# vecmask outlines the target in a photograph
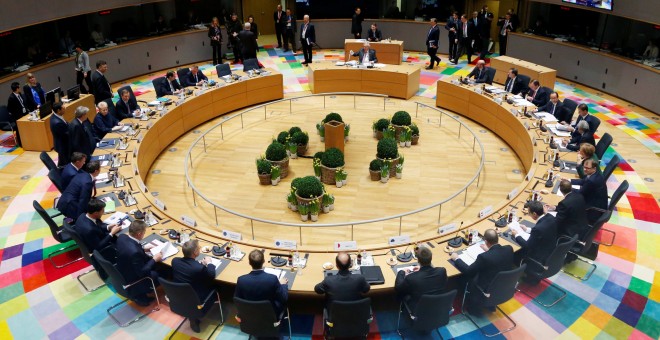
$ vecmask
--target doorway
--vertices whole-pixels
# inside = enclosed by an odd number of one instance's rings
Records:
[[[250,15],[254,15],[254,22],[258,25],[259,33],[262,35],[271,34],[275,34],[273,14],[275,12],[277,4],[281,4],[281,0],[243,0],[243,14],[244,16],[243,21],[247,21],[247,17]]]

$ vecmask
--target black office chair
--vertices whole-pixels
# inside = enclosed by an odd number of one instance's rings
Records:
[[[516,290],[530,297],[537,303],[547,308],[552,307],[564,298],[566,297],[567,293],[558,286],[546,279],[558,273],[563,267],[568,252],[578,240],[578,236],[577,234],[570,238],[564,236],[565,242],[559,243],[543,264],[533,259],[528,257],[523,260],[523,262],[531,262],[535,264],[534,267],[543,269],[543,271],[538,273],[529,273],[526,275],[532,275],[547,283],[549,287],[552,287],[558,290],[562,293],[556,300],[547,304],[543,303],[538,298],[531,295],[523,289],[516,288]]]
[[[109,98],[102,101],[105,102],[108,108],[108,113],[113,116],[118,120],[120,121],[122,120],[121,117],[119,117],[117,113],[115,104],[112,100],[112,98]]]
[[[130,85],[126,85],[126,86],[121,87],[117,90],[117,94],[121,97],[121,93],[124,89],[128,91],[130,96],[129,101],[129,103],[134,104],[135,106],[139,105],[136,103],[140,102],[138,103],[149,104],[145,101],[141,100],[137,100],[136,96],[134,94]]]
[[[369,324],[373,319],[371,312],[370,301],[370,297],[355,301],[333,301],[328,308],[323,311],[325,336],[337,338],[355,338],[362,337],[366,338],[369,332]]]
[[[570,123],[570,119],[571,121],[578,104],[578,103],[570,99],[564,99],[563,104],[564,109],[568,111],[570,115],[568,123]]]
[[[485,337],[493,337],[513,330],[517,325],[504,311],[499,308],[499,304],[509,301],[514,296],[519,279],[526,268],[526,264],[523,264],[519,267],[512,270],[499,272],[485,290],[478,286],[474,285],[478,291],[473,293],[482,295],[483,303],[483,307],[494,307],[502,313],[509,321],[513,326],[494,334],[487,334],[482,327],[478,325],[466,311],[464,307],[467,295],[471,293],[468,288],[471,283],[467,282],[461,308],[462,314],[468,318],[481,332]]]
[[[73,240],[69,234],[65,232],[62,226],[57,224],[52,218],[63,215],[59,213],[50,216],[37,200],[33,200],[33,207],[35,210],[48,225],[52,235],[55,240],[62,244],[68,243]],[[74,242],[70,244],[52,252],[48,255],[48,259],[55,268],[62,268],[79,261],[83,259],[82,257],[60,265],[56,264],[52,258],[54,255],[64,253],[76,248],[76,243]]]
[[[596,144],[595,147],[595,154],[598,158],[600,160],[603,156],[607,149],[611,144],[613,140],[613,137],[608,133],[604,133]]]
[[[259,70],[260,68],[258,62],[259,61],[255,58],[251,58],[249,59],[245,59],[243,63],[243,72],[247,72],[251,70]]]
[[[279,316],[276,315],[271,302],[266,300],[262,301],[249,301],[234,296],[233,300],[236,306],[237,310],[236,320],[239,322],[241,331],[249,335],[249,339],[253,337],[258,338],[262,337],[267,338],[280,338],[280,326],[286,318],[288,325],[289,339],[292,336],[290,318],[288,309],[284,310]]]
[[[16,122],[12,120],[9,112],[6,105],[0,105],[0,129],[3,131],[12,131],[12,137],[7,140],[7,141],[3,142],[3,146],[8,147],[12,147],[16,146],[17,142],[16,136],[17,126]],[[13,146],[9,141],[13,139]]]
[[[607,210],[611,211],[612,213],[619,201],[627,191],[629,188],[629,184],[627,180],[624,180],[617,188],[613,194],[611,195]],[[606,232],[612,235],[611,241],[608,243],[601,242],[599,243],[608,246],[614,245],[613,244],[616,236],[616,232],[612,230],[603,227],[601,232]],[[589,208],[590,209],[596,210],[604,212],[604,210],[593,207]]]
[[[78,281],[87,292],[92,292],[106,285],[105,283],[93,288],[89,288],[82,282],[81,277],[96,271],[95,265],[93,259],[92,261],[91,253],[84,242],[82,240],[80,236],[70,224],[65,221],[62,226],[64,230],[75,242],[80,250],[83,259],[88,263],[93,266],[93,268],[83,273],[79,274],[76,278]],[[97,270],[97,273],[102,280],[101,275]]]
[[[216,65],[217,76],[220,77],[226,76],[227,75],[231,75],[232,73],[231,69],[229,64],[228,64],[223,63],[221,64]]]
[[[587,231],[581,240],[573,245],[572,249],[568,253],[571,258],[588,264],[591,268],[583,277],[564,269],[561,271],[576,278],[582,281],[588,280],[593,274],[597,268],[597,266],[593,261],[597,256],[599,243],[594,242],[594,238],[606,222],[610,219],[612,212],[608,210],[600,216],[598,220],[594,224],[589,226]]]
[[[603,171],[602,175],[603,175],[605,182],[607,182],[609,178],[620,162],[620,157],[619,159],[618,155],[614,155],[610,161],[608,163]]]
[[[166,94],[161,91],[161,85],[166,82],[166,77],[159,77],[152,80],[152,84],[156,93],[156,96],[159,98],[165,96]]]
[[[60,193],[64,193],[63,192],[66,188],[63,187],[62,184],[60,169],[56,168],[49,170],[48,175],[48,177],[51,181],[56,187]]]
[[[397,326],[397,332],[403,339],[404,337],[400,329],[401,315],[405,310],[412,323],[411,329],[418,332],[424,333],[428,333],[435,330],[441,339],[442,337],[438,329],[448,324],[452,309],[453,301],[457,293],[455,289],[444,294],[430,295],[422,295],[419,300],[415,308],[412,312],[404,299],[400,305]]]
[[[221,321],[209,335],[208,339],[210,339],[217,329],[224,323],[224,319],[222,310],[222,306],[219,294],[216,290],[211,291],[204,301],[200,301],[199,297],[193,288],[189,283],[181,283],[173,282],[159,277],[159,283],[163,286],[165,293],[169,300],[169,305],[172,312],[184,317],[184,318],[168,339],[171,339],[185,321],[189,319],[203,319],[210,309],[209,304],[214,304],[217,300],[219,307]]]
[[[519,77],[521,82],[524,86],[520,93],[521,97],[523,94],[527,94],[529,91],[529,84],[531,80],[531,79],[529,76],[520,74],[517,76]]]
[[[598,129],[601,123],[600,119],[594,116],[592,116],[594,120],[593,127],[593,133],[595,133]]]
[[[42,151],[40,154],[39,158],[49,171],[53,169],[57,169],[57,165],[49,155],[47,152]]]
[[[181,86],[184,87],[190,86],[187,81],[187,77],[190,72],[190,69],[186,67],[187,68],[181,68],[177,70],[177,76],[179,80]]]
[[[93,255],[96,260],[108,275],[109,282],[119,296],[126,297],[130,296],[127,289],[144,281],[149,281],[153,290],[156,300],[157,305],[150,311],[135,318],[132,318],[130,321],[123,323],[114,316],[111,311],[121,305],[127,302],[129,298],[122,299],[122,301],[106,309],[108,314],[119,327],[126,327],[140,320],[150,314],[159,310],[160,310],[160,303],[153,279],[148,276],[142,278],[134,282],[127,282],[123,276],[112,263],[105,259],[98,250],[94,250]]]
[[[491,67],[487,69],[486,80],[486,84],[492,85],[497,70]]]

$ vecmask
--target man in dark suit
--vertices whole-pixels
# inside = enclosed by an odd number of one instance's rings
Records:
[[[549,96],[549,100],[546,104],[539,107],[535,112],[547,112],[553,115],[557,119],[558,123],[563,124],[570,124],[572,118],[570,112],[564,108],[562,103],[559,99],[558,92],[551,92]]]
[[[87,203],[86,212],[79,216],[75,223],[74,228],[91,253],[95,250],[100,251],[106,247],[114,244],[116,240],[115,237],[122,229],[119,225],[115,224],[109,225],[100,220],[104,213],[105,203],[99,199],[93,198]]]
[[[572,151],[578,151],[581,144],[586,143],[590,144],[595,146],[595,140],[592,133],[589,130],[589,124],[584,120],[577,123],[577,134],[572,135],[571,139],[567,142],[566,148]]]
[[[295,15],[292,14],[290,9],[286,9],[286,14],[284,24],[284,52],[289,51],[289,42],[292,48],[291,50],[295,53],[297,48],[296,45],[296,37],[297,27]]]
[[[117,118],[109,113],[107,102],[103,101],[97,105],[98,112],[94,119],[94,124],[93,124],[95,136],[99,140],[103,139],[107,133],[114,131],[118,131],[124,125]]]
[[[548,257],[556,247],[557,237],[557,227],[555,217],[545,212],[543,204],[538,201],[531,201],[526,204],[531,218],[537,222],[531,230],[524,225],[520,225],[521,229],[530,234],[527,240],[518,234],[517,230],[512,230],[512,234],[518,244],[520,245],[521,249],[516,255],[515,263],[519,263],[522,259],[527,264],[526,271],[526,282],[536,285],[540,280],[539,275],[544,270],[540,264],[544,264]],[[525,261],[526,258],[532,259],[534,261]]]
[[[66,188],[75,176],[80,173],[84,173],[83,168],[87,160],[87,158],[85,154],[78,152],[74,152],[71,156],[71,162],[67,164],[62,168],[61,179],[62,188]]]
[[[23,91],[26,101],[26,106],[29,111],[33,111],[37,109],[45,103],[45,93],[40,83],[36,81],[36,77],[31,73],[26,74],[27,79],[27,83],[23,87]]]
[[[586,121],[589,126],[589,131],[593,134],[596,132],[599,122],[597,118],[589,114],[588,110],[588,106],[583,103],[577,106],[578,112],[578,118],[576,119],[575,126],[571,126],[570,123],[565,125],[567,130],[571,132],[573,137],[579,134],[577,129],[577,125],[581,121]]]
[[[86,211],[87,205],[90,199],[96,195],[95,178],[100,174],[100,163],[97,161],[90,161],[85,167],[85,172],[76,174],[71,181],[62,194],[57,204],[56,208],[66,217],[73,219],[77,218]]]
[[[475,83],[485,83],[487,79],[488,68],[485,65],[485,61],[483,60],[479,60],[476,65],[473,69],[468,75],[467,78],[471,78],[474,77]]]
[[[161,82],[159,92],[164,95],[170,95],[179,94],[182,90],[181,86],[177,80],[174,71],[168,71],[166,75],[166,80],[163,82]]]
[[[498,37],[499,35],[499,42],[500,46],[499,50],[501,55],[506,55],[507,40],[509,32],[515,31],[516,27],[512,19],[511,18],[511,14],[507,13],[504,18],[499,18],[497,25],[500,27]]]
[[[189,73],[188,72],[187,86],[201,86],[203,82],[208,82],[208,78],[200,71],[198,65],[193,65],[195,66],[192,66]],[[256,41],[255,39],[255,43],[256,45]]]
[[[123,89],[120,93],[120,98],[115,105],[115,118],[119,121],[129,118],[139,117],[141,114],[137,105],[136,101],[130,100],[130,93],[127,89]]]
[[[243,56],[244,60],[249,59],[257,58],[258,43],[255,34],[251,30],[251,25],[248,21],[244,25],[244,30],[238,33],[238,38],[241,43],[241,52]]]
[[[502,271],[506,271],[512,269],[514,257],[513,249],[510,245],[503,246],[498,243],[498,236],[496,231],[492,229],[487,229],[484,234],[485,244],[480,245],[485,252],[478,255],[474,263],[468,266],[465,262],[458,258],[456,253],[451,253],[451,258],[459,271],[465,275],[466,279],[470,280],[468,299],[467,303],[468,311],[473,314],[479,314],[483,305],[483,295],[475,285],[485,292],[497,274]]]
[[[463,14],[459,23],[458,24],[458,30],[457,34],[458,38],[458,48],[457,59],[461,57],[466,52],[468,63],[472,63],[471,56],[472,58],[473,52],[474,36],[476,30],[472,22],[467,20],[467,16]]]
[[[372,23],[369,30],[368,31],[368,36],[367,40],[371,42],[378,42],[382,40],[382,32],[377,28],[377,24],[376,23]]]
[[[361,14],[361,8],[357,7],[352,17],[351,32],[351,34],[353,34],[355,39],[362,39],[362,23],[364,19],[363,18]]]
[[[238,278],[234,296],[249,301],[261,301],[265,300],[270,301],[277,316],[279,316],[285,308],[288,297],[288,281],[285,277],[279,279],[274,275],[267,273],[263,270],[264,258],[263,252],[255,249],[249,253],[249,263],[252,268],[250,273],[243,275]]]
[[[312,63],[312,47],[315,42],[316,38],[315,33],[315,29],[314,25],[310,23],[310,19],[309,15],[304,15],[304,22],[301,26],[301,32],[300,39],[304,56],[304,62],[301,64],[307,66],[307,64]]]
[[[479,15],[480,24],[479,27],[479,34],[481,42],[481,50],[480,59],[486,59],[489,49],[490,39],[490,30],[492,21],[494,17],[493,13],[488,11],[488,6],[484,5],[478,15]]]
[[[134,220],[128,228],[128,234],[120,234],[116,241],[117,255],[117,259],[116,268],[123,276],[128,283],[132,283],[146,277],[150,277],[156,287],[159,284],[158,279],[159,275],[155,268],[157,262],[161,262],[163,259],[162,253],[157,253],[151,257],[144,251],[149,249],[143,247],[140,243],[145,236],[147,225],[143,220]],[[129,298],[137,304],[141,306],[147,306],[155,299],[147,294],[151,293],[155,294],[151,287],[150,281],[146,280],[128,288]]]
[[[459,21],[458,12],[454,11],[451,16],[446,23],[445,28],[448,32],[449,50],[448,49],[449,62],[453,64],[457,64],[458,57],[457,52],[458,54],[458,25]]]
[[[275,31],[278,43],[277,48],[282,48],[282,41],[284,33],[285,21],[285,14],[282,10],[282,6],[278,3],[276,11],[274,11],[273,18],[274,19]],[[286,42],[286,37],[284,37],[284,38]]]
[[[357,56],[358,58],[358,62],[361,63],[367,63],[371,62],[376,63],[378,62],[375,50],[370,49],[370,45],[368,41],[363,43],[363,49],[360,50],[356,52],[350,51],[351,56]]]
[[[11,87],[12,93],[9,95],[7,103],[7,109],[9,113],[10,123],[16,124],[16,121],[26,115],[29,111],[27,108],[27,101],[21,90],[20,84],[17,82],[12,82]],[[16,141],[17,145],[21,145],[20,135],[18,129],[16,129]]]
[[[436,18],[431,18],[430,21],[431,28],[428,31],[425,43],[427,49],[427,53],[430,58],[430,65],[426,69],[428,70],[433,69],[435,63],[439,64],[441,60],[437,55],[437,51],[439,46],[439,37],[440,33]]]
[[[95,104],[98,104],[99,102],[112,97],[112,93],[110,84],[105,76],[106,71],[107,73],[108,67],[107,63],[103,60],[96,61],[96,70],[92,72],[91,78],[93,86],[93,92],[95,100]]]
[[[505,83],[505,91],[517,95],[524,91],[527,85],[523,83],[523,80],[518,77],[518,70],[514,68],[510,68],[507,79]]]
[[[53,115],[51,116],[50,123],[51,132],[53,137],[55,151],[58,153],[58,167],[61,167],[69,163],[70,154],[69,151],[69,134],[68,124],[63,116],[65,109],[62,103],[55,103],[53,106]]]
[[[200,248],[198,240],[189,240],[183,244],[182,249],[184,257],[180,258],[174,258],[172,261],[173,281],[181,283],[186,283],[190,284],[197,294],[199,301],[203,303],[210,293],[215,290],[214,283],[216,267],[211,262],[211,258],[205,257],[199,262],[195,259],[200,255]],[[190,319],[190,325],[192,330],[196,332],[200,332],[200,319]],[[213,306],[213,303],[208,303],[204,305],[204,313]]]
[[[557,206],[549,206],[549,209],[557,212],[555,221],[557,226],[557,234],[571,237],[576,234],[577,234],[580,239],[584,236],[588,223],[586,215],[586,206],[584,198],[579,192],[572,190],[571,182],[565,178],[560,181],[559,188],[560,192],[564,195],[564,199],[559,202]]]
[[[533,104],[538,107],[543,106],[549,101],[550,90],[546,87],[542,87],[538,80],[531,80],[529,84],[526,99]]]
[[[337,275],[326,276],[323,281],[317,284],[314,289],[317,294],[325,294],[326,308],[334,301],[356,301],[362,299],[364,295],[370,290],[370,286],[362,274],[352,274],[349,270],[351,263],[351,256],[347,253],[341,252],[336,257],[336,264],[338,271]]]
[[[395,289],[399,297],[407,303],[410,309],[414,312],[417,303],[422,295],[438,295],[443,293],[447,282],[446,268],[440,267],[434,268],[431,263],[432,259],[432,252],[427,247],[421,246],[416,251],[416,256],[420,266],[417,270],[410,272],[401,270],[397,274],[395,282]]]
[[[83,105],[76,108],[74,115],[75,118],[69,123],[69,150],[71,153],[76,152],[80,152],[86,155],[88,160],[91,159],[91,156],[95,149],[96,141],[93,132],[93,128],[87,117],[89,109]]]
[[[583,162],[583,167],[586,177],[582,179],[571,179],[571,185],[580,185],[580,189],[578,191],[584,198],[587,211],[587,218],[589,223],[593,223],[599,218],[602,213],[596,210],[587,208],[593,207],[603,210],[607,210],[608,200],[608,193],[606,184],[603,175],[595,170],[597,169],[599,163],[592,159],[588,159]]]

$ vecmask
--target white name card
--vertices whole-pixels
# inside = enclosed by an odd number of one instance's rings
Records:
[[[488,206],[479,212],[479,218],[483,218],[488,215],[488,214],[492,212],[492,206]]]
[[[357,250],[357,242],[355,241],[338,241],[333,244],[333,249],[336,251]]]
[[[202,90],[196,90],[195,92],[194,90],[194,95],[197,96],[201,95],[204,91]]]
[[[137,162],[133,162],[132,165],[134,175],[138,175],[138,173]]]
[[[515,188],[507,195],[507,199],[510,200],[518,194],[518,188]]]
[[[533,169],[530,169],[525,178],[525,180],[529,181],[530,180],[531,180],[533,174],[533,170],[535,169],[531,168]]]
[[[183,215],[181,217],[181,221],[185,224],[191,227],[195,227],[196,226],[196,222],[193,218]]]
[[[185,99],[181,98],[182,99],[178,99],[176,102],[176,106],[178,106],[184,103]]]
[[[451,233],[457,230],[457,225],[454,223],[449,223],[451,224],[447,224],[438,228],[438,234],[443,235]]]
[[[149,192],[148,191],[146,186],[141,180],[137,179],[136,179],[136,184],[137,182],[138,186],[143,193]]]
[[[141,143],[141,142],[143,139],[143,135],[140,133],[137,137],[137,143]]]
[[[283,249],[296,250],[297,248],[297,242],[292,240],[278,240],[276,239],[274,243],[275,247],[281,248]]]
[[[160,209],[161,210],[166,210],[166,208],[165,203],[160,200],[156,198],[155,200],[154,198],[154,205]]]
[[[224,237],[234,241],[240,241],[242,240],[242,236],[241,233],[225,230],[224,229],[222,233]]]
[[[388,239],[388,242],[390,246],[400,245],[401,244],[410,243],[410,236],[408,235],[396,235],[398,236],[393,236]]]
[[[146,125],[146,129],[148,130],[153,126],[153,122],[151,122]]]
[[[138,148],[136,145],[133,150],[133,155],[135,159],[138,155]]]

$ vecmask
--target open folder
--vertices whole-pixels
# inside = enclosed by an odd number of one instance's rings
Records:
[[[161,253],[164,259],[176,254],[178,250],[171,242],[167,241],[168,242],[163,242],[159,240],[155,240],[150,243],[154,245],[154,247],[150,249],[152,256],[156,255],[157,253]]]

